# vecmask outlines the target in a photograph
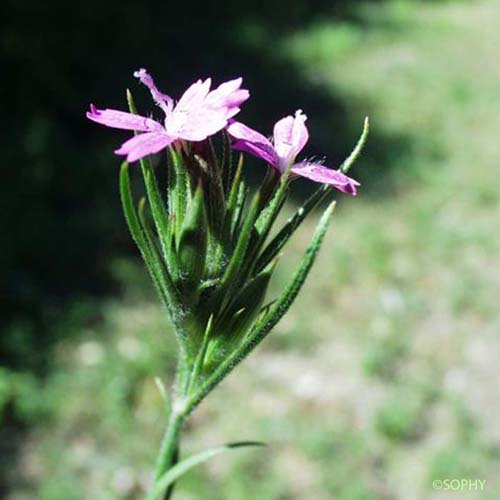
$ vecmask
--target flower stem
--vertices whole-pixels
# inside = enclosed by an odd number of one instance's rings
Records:
[[[180,441],[180,434],[184,419],[185,418],[182,412],[178,412],[173,408],[170,416],[167,425],[162,441],[156,464],[155,475],[155,482],[159,480],[175,463],[177,459]],[[163,499],[168,500],[171,496],[174,487],[170,487],[165,493]]]

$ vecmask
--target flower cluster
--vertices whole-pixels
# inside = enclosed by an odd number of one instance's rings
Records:
[[[273,132],[273,141],[242,123],[231,120],[240,110],[240,105],[249,98],[249,91],[241,88],[242,79],[238,78],[224,83],[210,92],[211,79],[199,80],[189,87],[176,104],[172,98],[158,90],[152,78],[143,68],[133,74],[148,87],[155,102],[162,110],[165,116],[164,123],[149,118],[121,111],[109,109],[99,110],[93,104],[86,117],[96,122],[114,128],[132,130],[142,133],[126,141],[115,153],[125,155],[128,162],[133,162],[148,155],[157,153],[173,143],[181,141],[202,141],[225,128],[235,141],[233,148],[237,150],[247,152],[265,161],[281,173],[289,169],[293,175],[305,177],[316,182],[331,185],[344,192],[355,195],[359,183],[337,170],[330,169],[319,163],[310,161],[295,162],[297,156],[307,143],[309,135],[305,123],[307,118],[300,109],[292,116],[284,117],[275,124]]]
[[[335,188],[355,196],[359,184],[345,174],[360,152],[367,136],[367,121],[355,149],[337,171],[312,161],[296,161],[308,140],[306,117],[300,110],[276,122],[272,140],[234,119],[249,95],[240,78],[228,81],[210,91],[211,79],[197,81],[187,89],[177,103],[169,96],[159,91],[150,75],[143,68],[134,74],[149,90],[156,104],[164,114],[163,122],[138,114],[131,93],[127,93],[129,112],[91,107],[86,117],[108,127],[134,131],[134,136],[121,145],[115,152],[126,157],[120,171],[120,192],[124,214],[131,234],[139,249],[162,303],[167,309],[179,347],[178,364],[169,420],[158,458],[154,484],[148,499],[170,498],[173,482],[179,473],[201,460],[198,456],[177,465],[180,434],[183,421],[215,386],[264,339],[290,308],[302,287],[319,251],[335,203],[330,204],[321,217],[308,248],[288,284],[275,299],[266,303],[265,299],[271,277],[286,244],[302,222]],[[291,180],[299,175],[321,184],[306,202],[273,234],[273,227],[286,200]],[[266,162],[268,167],[262,183],[252,194],[243,174],[243,153],[248,153]],[[139,161],[147,196],[136,205],[132,194],[129,163]],[[150,155],[167,150],[168,167],[167,176],[157,176],[158,168],[153,168]],[[241,152],[236,166],[232,156],[233,150]],[[220,131],[218,139],[211,138]],[[234,445],[219,450],[233,449]]]

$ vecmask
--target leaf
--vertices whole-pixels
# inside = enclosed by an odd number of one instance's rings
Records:
[[[189,384],[186,393],[189,394],[193,385],[197,383],[197,379],[199,375],[203,369],[208,346],[213,329],[213,313],[209,318],[207,323],[203,337],[203,340],[200,346],[193,365],[189,378]]]
[[[255,264],[256,258],[265,242],[272,227],[286,199],[289,183],[289,169],[279,177],[279,183],[270,200],[260,213],[255,224],[255,230],[249,245],[250,250],[246,258],[245,265],[241,275],[248,276]],[[269,178],[268,183],[272,185],[276,178],[271,174]],[[265,185],[266,180],[260,191],[267,191],[270,189]],[[271,196],[267,192],[266,197]]]
[[[166,306],[172,317],[175,313],[176,299],[177,294],[171,278],[166,270],[162,269],[157,259],[154,254],[147,236],[144,232],[135,209],[132,197],[128,168],[128,164],[124,162],[121,167],[120,174],[120,192],[124,214],[131,234],[139,249],[146,265],[150,273],[161,300]]]
[[[247,250],[249,242],[253,232],[255,219],[257,215],[260,202],[260,195],[258,191],[252,200],[239,235],[237,243],[222,279],[220,286],[227,298],[230,299],[238,285],[238,279]]]
[[[247,441],[245,442],[239,442],[231,443],[204,451],[190,457],[180,462],[168,470],[155,484],[151,493],[148,497],[149,500],[158,500],[167,488],[171,485],[181,476],[194,467],[205,462],[211,458],[225,452],[235,450],[244,447],[252,447],[250,446],[261,447],[266,446],[265,444],[260,442]]]
[[[222,130],[222,161],[221,177],[224,185],[224,190],[225,194],[228,194],[231,188],[234,173],[232,171],[233,163],[231,141],[230,137],[226,130]]]
[[[249,342],[254,345],[250,347],[249,352],[261,341],[286,313],[296,298],[306,279],[315,260],[327,229],[328,223],[335,206],[335,202],[332,202],[327,208],[321,217],[312,239],[300,264],[288,286],[281,294],[266,316],[262,320],[261,324],[256,327],[254,332],[249,334]]]
[[[163,262],[161,251],[158,247],[157,239],[156,235],[151,228],[146,213],[146,201],[144,197],[140,201],[138,207],[138,214],[140,226],[142,230],[150,252],[152,257],[154,260],[157,267],[163,271],[168,272],[168,271],[164,269],[164,260]]]
[[[289,170],[281,176],[278,187],[267,206],[263,209],[258,218],[255,225],[257,231],[262,242],[266,237],[286,198],[288,185],[289,185]]]
[[[166,411],[170,410],[171,406],[170,398],[167,390],[161,378],[159,377],[154,377],[154,381],[157,388],[164,402]]]
[[[213,250],[209,252],[208,261],[208,266],[209,276],[220,276],[222,267],[226,261],[226,257],[230,251],[232,246],[232,229],[238,216],[237,210],[242,204],[238,205],[238,196],[240,188],[244,185],[241,183],[242,177],[243,155],[240,156],[237,167],[232,182],[226,181],[228,193],[227,200],[223,199],[222,203],[225,207],[223,224],[221,237],[216,239],[212,240],[212,246]],[[229,142],[227,146],[229,149]]]
[[[232,217],[231,226],[231,238],[232,240],[236,239],[237,232],[240,227],[241,221],[244,211],[244,209],[250,190],[246,185],[245,182],[241,182],[238,191],[237,195],[236,204]]]
[[[171,232],[168,226],[168,218],[164,203],[161,196],[150,160],[147,158],[140,158],[140,163],[150,207],[164,256],[169,267],[169,271],[175,279],[178,273],[175,257],[172,251],[171,240]],[[131,93],[127,90],[127,99],[130,112],[136,114],[137,110]],[[180,217],[181,212],[180,208],[177,216]],[[169,147],[169,152],[173,149]]]
[[[369,130],[369,121],[368,117],[365,117],[363,128],[361,135],[359,139],[353,150],[346,160],[342,163],[339,169],[342,173],[346,173],[351,167],[359,156],[366,142],[368,136]]]
[[[225,232],[226,240],[230,241],[232,233],[236,224],[234,218],[238,203],[239,193],[241,188],[241,184],[243,164],[243,155],[240,154],[238,163],[234,177],[230,189],[227,200],[227,205],[225,219]]]
[[[320,204],[323,199],[333,190],[329,185],[323,185],[317,189],[295,213],[293,216],[288,219],[283,227],[265,248],[259,257],[254,267],[255,273],[258,273],[270,263],[278,254],[303,221],[316,206]]]
[[[180,335],[179,320],[182,313],[182,309],[176,288],[168,271],[162,263],[160,258],[153,244],[151,235],[144,232],[148,231],[147,226],[142,225],[135,209],[130,186],[130,179],[128,171],[128,162],[123,162],[120,171],[120,195],[122,202],[123,211],[131,234],[140,251],[152,279],[161,301],[166,307],[175,326],[179,340],[181,339]]]
[[[280,182],[283,178],[281,173],[275,168],[268,167],[260,188],[261,196],[261,206],[264,207],[275,193],[276,192],[276,188],[280,186]]]

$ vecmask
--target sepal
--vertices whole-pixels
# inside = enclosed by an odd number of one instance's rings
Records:
[[[243,288],[236,296],[223,313],[219,317],[213,330],[215,336],[210,345],[209,356],[207,356],[207,362],[208,368],[221,362],[227,354],[234,350],[248,332],[261,310],[265,298],[269,283],[273,274],[277,261],[275,261],[255,277],[249,280]]]
[[[179,235],[177,248],[178,264],[180,271],[180,284],[185,294],[191,294],[197,287],[204,274],[207,249],[207,220],[203,189],[200,183],[197,188],[186,213]]]

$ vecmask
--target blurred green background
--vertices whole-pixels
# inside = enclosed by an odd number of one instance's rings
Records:
[[[367,149],[351,174],[363,184],[357,199],[339,195],[339,206],[315,269],[296,305],[271,336],[197,411],[186,428],[185,454],[231,440],[256,439],[268,442],[269,448],[219,457],[189,474],[178,484],[178,500],[383,500],[500,498],[500,407],[499,228],[500,2],[492,0],[460,1],[388,0],[384,1],[270,0],[260,7],[256,2],[88,1],[80,4],[5,0],[0,7],[2,143],[0,290],[1,323],[0,352],[0,497],[12,500],[137,499],[146,487],[163,426],[162,403],[152,380],[155,375],[171,376],[175,351],[170,331],[123,223],[117,192],[118,162],[112,151],[127,134],[100,128],[83,118],[89,103],[124,109],[124,88],[132,87],[142,107],[151,105],[130,74],[140,66],[150,69],[162,90],[176,97],[193,79],[211,75],[217,81],[241,75],[253,95],[239,117],[265,131],[280,117],[301,108],[308,114],[312,140],[304,154],[325,154],[331,166],[338,165],[358,137],[364,115],[371,116],[372,130]],[[313,219],[300,230],[279,268],[273,291],[283,286],[311,236]],[[484,491],[435,491],[431,481],[449,478],[486,480]],[[289,210],[304,197],[309,185],[297,183]]]

